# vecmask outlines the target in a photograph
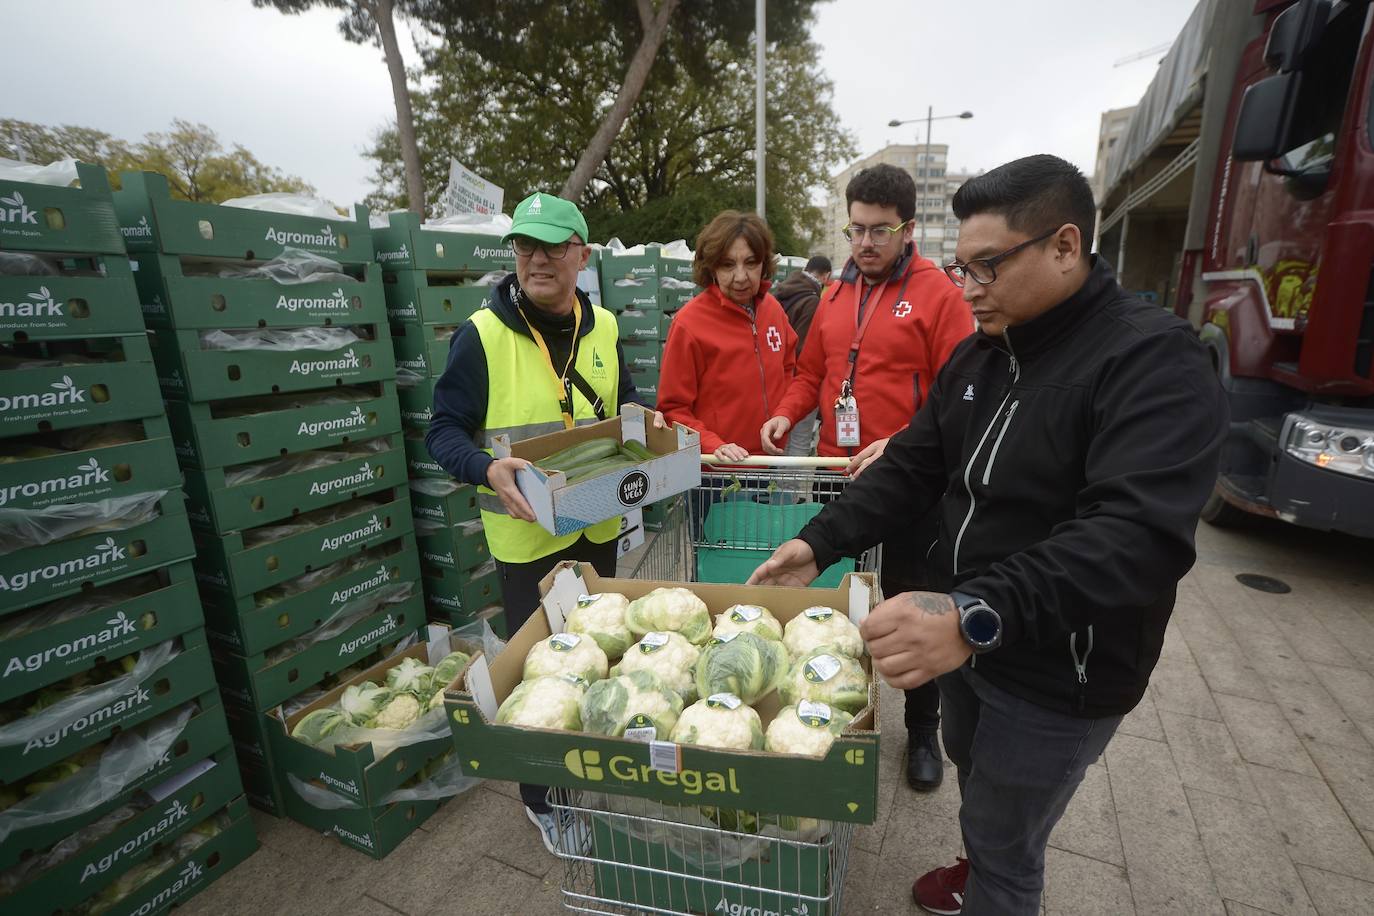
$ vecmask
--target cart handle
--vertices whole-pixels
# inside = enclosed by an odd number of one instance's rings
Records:
[[[845,468],[851,460],[843,457],[760,456],[751,456],[742,460],[725,461],[708,454],[702,456],[701,464],[706,465],[726,467],[753,467],[828,468]]]

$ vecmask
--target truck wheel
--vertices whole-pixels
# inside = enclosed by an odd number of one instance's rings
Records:
[[[1252,518],[1250,514],[1228,502],[1221,496],[1219,488],[1216,486],[1201,510],[1200,517],[1214,527],[1225,528],[1233,528],[1248,524]]]

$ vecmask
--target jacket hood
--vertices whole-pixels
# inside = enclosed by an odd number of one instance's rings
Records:
[[[516,274],[512,272],[500,281],[494,288],[487,307],[493,310],[507,327],[531,339],[529,329],[519,312],[514,301],[515,292],[518,286]],[[580,327],[579,337],[586,336],[595,324],[590,298],[580,289],[576,289],[575,293],[581,305],[584,319]]]

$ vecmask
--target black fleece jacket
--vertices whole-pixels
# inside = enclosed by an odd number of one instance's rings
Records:
[[[1158,657],[1179,581],[1195,561],[1194,535],[1199,513],[1214,484],[1229,411],[1206,351],[1187,322],[1127,294],[1100,256],[1080,290],[1050,311],[995,338],[977,332],[955,350],[910,426],[890,439],[884,455],[801,532],[823,569],[840,556],[853,555],[906,529],[938,502],[939,534],[929,553],[934,588],[980,596],[1002,615],[1003,646],[973,660],[979,674],[1019,697],[1049,708],[1089,718],[1125,714],[1139,702]],[[908,558],[885,555],[883,564],[906,563]]]

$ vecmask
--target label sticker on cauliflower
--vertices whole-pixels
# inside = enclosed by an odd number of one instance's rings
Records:
[[[598,594],[589,595],[585,594],[579,597],[576,602],[577,607],[581,608],[589,606],[597,602],[602,596]]]
[[[722,708],[730,710],[734,710],[738,708],[742,705],[741,699],[733,694],[725,693],[720,693],[709,696],[706,702],[708,707],[715,708]]]
[[[832,718],[831,708],[825,703],[807,700],[803,700],[798,703],[796,713],[800,721],[807,726],[813,728],[824,728],[828,726]]]
[[[835,614],[834,610],[826,607],[812,607],[804,611],[805,616],[813,620],[822,621],[827,620]]]
[[[636,714],[630,719],[624,732],[624,737],[631,740],[647,743],[657,739],[657,729],[650,718],[642,714]]]
[[[580,644],[581,638],[575,634],[565,633],[560,633],[550,637],[549,641],[551,649],[556,652],[565,652],[572,651]]]
[[[647,633],[641,640],[639,647],[641,653],[648,654],[655,652],[661,648],[669,642],[669,635],[664,632],[655,631]]]
[[[737,623],[747,623],[755,621],[761,618],[762,614],[762,608],[751,605],[736,605],[731,612],[730,619]]]
[[[712,645],[716,645],[728,643],[738,637],[739,632],[728,632],[726,633],[718,634],[712,637],[711,642]]]
[[[803,667],[804,678],[809,682],[819,683],[827,681],[834,677],[841,669],[841,661],[831,654],[823,654],[817,656],[806,663]]]

